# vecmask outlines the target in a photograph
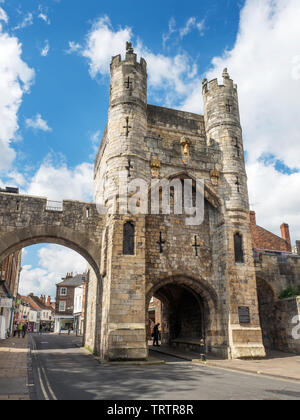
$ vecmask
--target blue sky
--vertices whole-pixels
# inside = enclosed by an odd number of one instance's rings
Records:
[[[230,75],[238,83],[251,206],[256,210],[258,223],[278,234],[280,225],[283,221],[290,224],[293,240],[300,238],[299,199],[300,171],[300,124],[299,115],[300,79],[300,2],[296,0],[189,0],[185,2],[174,0],[143,2],[134,1],[28,0],[24,1],[0,0],[0,185],[18,185],[22,192],[60,200],[66,198],[92,200],[92,165],[107,119],[109,83],[109,65],[112,54],[124,53],[126,40],[131,40],[138,54],[144,56],[148,63],[149,82],[148,103],[202,113],[201,81],[205,76],[209,79],[221,76],[223,68],[228,67]],[[27,283],[24,293],[44,287],[44,293],[54,293],[53,280],[74,269],[63,264],[50,274],[51,263],[62,256],[60,247],[39,245],[26,250],[23,261],[25,267],[22,276]],[[76,255],[76,269],[84,269],[84,262]],[[66,250],[66,260],[72,265],[72,254]],[[50,249],[49,259],[43,249]]]
[[[96,80],[91,78],[88,72],[88,64],[85,59],[74,54],[66,54],[70,40],[82,44],[93,23],[98,18],[109,16],[112,25],[117,31],[119,26],[132,28],[133,40],[142,39],[146,46],[157,54],[174,55],[183,50],[195,59],[202,73],[208,68],[213,57],[222,53],[226,46],[233,47],[238,27],[239,8],[236,1],[191,1],[183,7],[183,3],[179,1],[154,1],[149,3],[134,1],[117,1],[107,2],[91,0],[84,2],[79,0],[45,1],[27,1],[26,2],[8,1],[2,5],[9,17],[9,32],[17,37],[22,44],[22,58],[35,72],[35,78],[28,95],[24,95],[19,112],[19,132],[24,139],[18,146],[19,159],[15,161],[18,170],[28,164],[31,168],[29,174],[33,174],[48,153],[53,152],[63,155],[69,165],[73,166],[91,160],[90,156],[93,152],[90,136],[99,130],[103,132],[107,117],[108,95],[108,76],[97,75]],[[168,32],[169,21],[173,17],[178,28],[184,28],[189,18],[195,17],[200,21],[205,20],[204,33],[209,31],[209,40],[195,29],[185,36],[180,43],[174,34],[163,48],[162,35]],[[26,128],[25,119],[35,117],[39,113],[47,122],[52,131],[45,132],[41,130],[35,132]],[[33,19],[23,28],[15,29],[31,14]],[[50,49],[46,57],[41,55],[41,51],[48,41]],[[47,15],[48,23],[38,17],[41,13]]]

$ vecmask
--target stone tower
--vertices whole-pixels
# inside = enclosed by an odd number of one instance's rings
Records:
[[[113,359],[130,359],[143,358],[147,356],[145,328],[145,217],[131,217],[127,212],[126,192],[122,196],[122,185],[126,186],[129,181],[136,178],[145,178],[145,154],[144,140],[147,130],[147,76],[146,63],[144,59],[137,61],[137,56],[133,51],[131,43],[127,43],[125,60],[122,60],[120,55],[113,57],[111,64],[110,100],[107,126],[102,144],[95,167],[95,186],[100,189],[104,194],[104,204],[108,210],[103,233],[101,271],[103,282],[101,342],[100,352],[103,357]],[[123,233],[124,225],[127,221],[134,223],[135,235],[135,244],[134,255],[123,255]],[[95,191],[96,199],[99,191]]]
[[[223,275],[227,282],[228,292],[228,307],[229,311],[228,328],[229,339],[231,344],[231,357],[247,356],[247,350],[249,356],[256,353],[255,348],[259,357],[265,354],[261,344],[261,333],[256,288],[256,279],[254,266],[249,214],[249,204],[246,172],[245,168],[242,131],[240,120],[237,87],[230,78],[227,69],[223,71],[223,84],[219,86],[217,78],[209,82],[203,80],[204,117],[208,143],[216,145],[221,150],[222,162],[221,177],[218,192],[223,199],[224,213],[224,223],[223,228],[224,248],[222,254]],[[245,311],[249,313],[250,323],[243,323],[240,318]]]
[[[247,185],[237,91],[226,70],[223,75],[224,84],[220,86],[216,80],[203,82],[204,116],[160,107],[147,104],[147,73],[145,59],[138,61],[131,44],[127,43],[125,60],[119,55],[112,58],[111,71],[110,100],[107,125],[95,163],[95,193],[96,205],[100,201],[107,211],[101,219],[102,236],[100,269],[101,281],[92,273],[88,284],[87,317],[85,344],[101,355],[102,359],[145,359],[148,354],[147,341],[148,305],[153,296],[162,301],[162,340],[164,344],[199,349],[199,339],[205,338],[209,351],[220,356],[233,358],[265,355],[259,322],[254,264],[252,252]],[[128,182],[138,179],[146,183],[148,203],[153,179],[184,184],[185,179],[202,180],[204,185],[204,222],[200,225],[187,225],[185,214],[151,214],[149,202],[148,210],[140,213],[129,213],[127,204],[134,191],[127,190]],[[171,201],[176,197],[173,191]],[[143,208],[142,199],[139,205]]]

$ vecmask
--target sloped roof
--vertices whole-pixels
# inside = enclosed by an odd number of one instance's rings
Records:
[[[53,308],[46,305],[36,296],[28,296],[28,300],[29,299],[35,304],[39,311],[40,310],[50,310],[52,313],[53,309]]]
[[[21,296],[21,300],[26,302],[30,305],[31,309],[35,310],[39,310],[40,309],[38,305],[29,297],[23,296]]]
[[[57,286],[71,286],[76,287],[82,285],[86,280],[86,274],[79,274],[72,277],[70,277],[63,279],[63,281],[59,283],[57,283]]]

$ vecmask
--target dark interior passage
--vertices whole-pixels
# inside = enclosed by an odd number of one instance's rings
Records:
[[[172,345],[177,340],[188,343],[192,343],[205,337],[204,306],[201,296],[184,286],[169,284],[160,288],[154,295],[155,301],[159,300],[162,304],[152,303],[155,307],[155,322],[161,322],[161,340],[163,345]],[[149,316],[153,318],[153,313],[150,303],[149,312]]]

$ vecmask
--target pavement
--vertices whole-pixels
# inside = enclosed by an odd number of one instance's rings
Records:
[[[300,355],[272,352],[264,360],[222,360],[209,356],[205,365],[201,361],[198,354],[190,352],[184,352],[164,346],[151,347],[149,362],[132,364],[116,363],[102,365],[90,354],[82,348],[77,348],[80,342],[79,338],[50,335],[46,337],[37,335],[33,337],[13,338],[0,341],[0,400],[21,400],[40,399],[55,399],[50,396],[57,394],[57,399],[70,399],[83,397],[89,399],[93,397],[124,399],[130,397],[136,400],[140,395],[141,387],[144,387],[144,394],[146,399],[153,397],[156,387],[161,399],[188,398],[208,398],[212,395],[221,398],[235,398],[240,393],[256,399],[262,395],[265,399],[270,393],[278,398],[300,398]],[[224,383],[231,383],[230,395],[224,394]],[[32,340],[37,344],[33,347],[29,353],[29,345]],[[38,392],[40,381],[44,393]],[[159,390],[157,380],[158,376],[162,384]],[[247,380],[241,374],[250,374]],[[150,384],[145,384],[145,374]],[[287,394],[286,386],[292,387]],[[179,383],[182,387],[180,394],[178,387]],[[78,389],[78,374],[80,374],[80,380]],[[45,398],[44,391],[50,397]],[[122,395],[126,387],[127,393]],[[54,393],[50,390],[54,387]],[[116,386],[118,382],[120,389]]]
[[[214,367],[236,371],[267,376],[289,380],[293,380],[300,381],[300,355],[298,355],[276,351],[270,351],[265,359],[241,360],[227,360],[221,359],[211,356],[207,356],[206,366],[210,367]],[[155,347],[151,346],[151,351],[158,353],[168,355],[196,363],[203,364],[198,354],[193,352],[185,352],[165,346]]]
[[[30,400],[29,394],[28,377],[28,369],[30,365],[28,346],[28,337],[23,338],[14,337],[4,340],[0,340],[0,400]]]
[[[106,401],[109,405],[111,400],[146,400],[149,407],[156,400],[172,401],[229,400],[300,400],[300,381],[271,378],[262,375],[252,374],[214,367],[176,358],[168,355],[150,351],[151,358],[155,357],[158,361],[165,360],[164,364],[142,364],[138,365],[109,363],[101,364],[89,353],[78,346],[80,339],[63,335],[54,335],[42,336],[38,335],[31,335],[32,372],[34,377],[35,391],[30,393],[33,400],[97,400]]]

